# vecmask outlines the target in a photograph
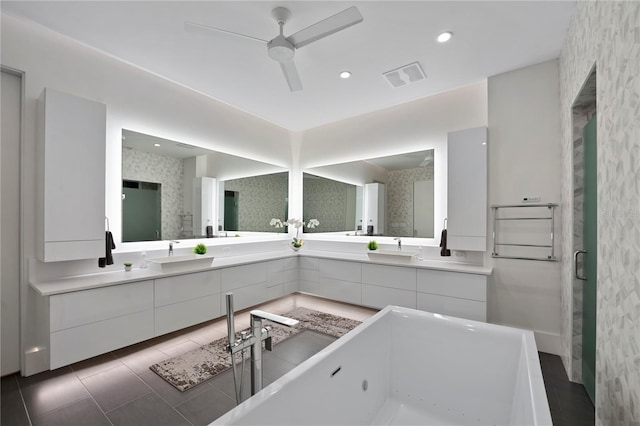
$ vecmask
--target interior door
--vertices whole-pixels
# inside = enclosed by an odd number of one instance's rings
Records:
[[[224,231],[238,231],[238,214],[239,216],[238,210],[239,192],[235,191],[225,191],[224,214]]]
[[[583,383],[590,398],[595,404],[595,373],[596,339],[597,257],[597,149],[596,126],[596,114],[583,129],[584,159],[584,185],[583,232],[584,250],[583,273],[584,277],[583,298],[582,369]]]
[[[123,199],[122,203],[123,213],[123,242],[144,241],[152,241],[162,239],[161,230],[161,193],[160,184],[145,184],[144,182],[128,181],[123,181]]]

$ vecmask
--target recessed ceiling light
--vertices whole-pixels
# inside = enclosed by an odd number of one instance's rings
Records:
[[[154,143],[155,148],[156,147],[160,147],[161,145],[158,143]]]
[[[347,79],[351,76],[351,72],[347,71],[343,71],[338,75],[343,79]]]
[[[453,34],[453,33],[449,31],[445,31],[445,32],[440,33],[437,38],[437,41],[441,43],[447,42],[448,41],[452,38]]]

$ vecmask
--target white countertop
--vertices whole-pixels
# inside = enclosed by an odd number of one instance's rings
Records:
[[[492,267],[468,264],[445,260],[417,260],[414,256],[409,263],[402,263],[378,261],[371,260],[366,253],[352,253],[325,251],[302,250],[296,253],[288,249],[284,250],[227,257],[216,257],[210,266],[199,268],[192,268],[178,271],[166,272],[150,269],[133,269],[129,271],[102,272],[91,274],[69,276],[46,281],[30,282],[30,286],[41,296],[46,296],[141,281],[191,273],[200,272],[264,261],[274,260],[296,256],[313,257],[327,259],[379,264],[403,267],[419,268],[455,272],[488,275],[492,274]]]

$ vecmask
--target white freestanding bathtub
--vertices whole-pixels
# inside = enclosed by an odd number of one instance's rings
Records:
[[[552,425],[551,418],[533,332],[392,306],[388,306],[353,330],[214,422],[215,425],[458,425]]]

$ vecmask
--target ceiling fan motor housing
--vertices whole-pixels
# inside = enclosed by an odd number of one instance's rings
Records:
[[[284,62],[292,60],[295,54],[295,49],[292,43],[287,40],[283,35],[279,35],[267,44],[268,50],[268,55],[276,61],[280,62]]]

